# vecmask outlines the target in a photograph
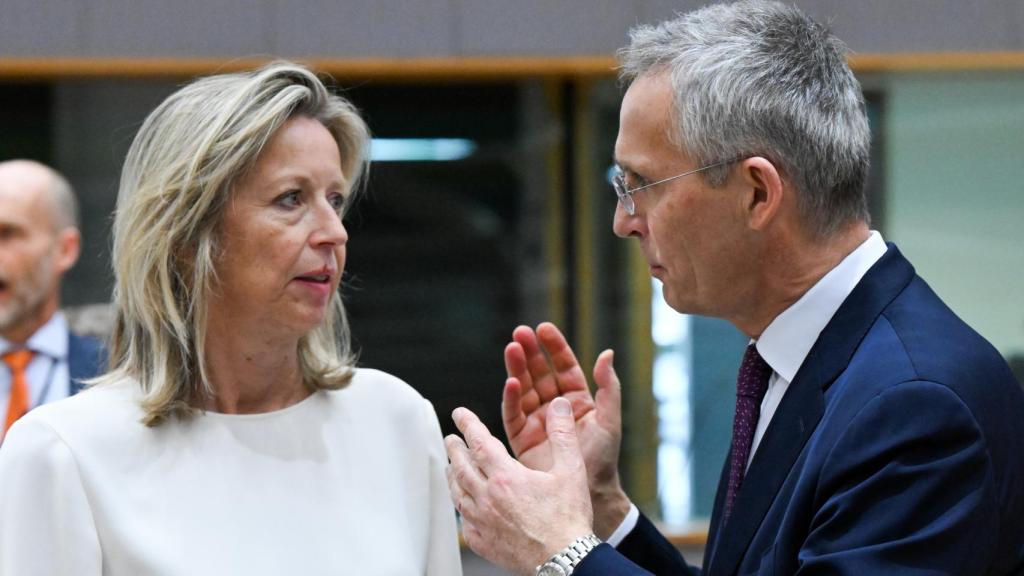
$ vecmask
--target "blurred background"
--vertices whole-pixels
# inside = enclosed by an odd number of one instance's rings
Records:
[[[349,261],[343,285],[362,364],[386,370],[408,381],[434,403],[446,432],[454,430],[447,415],[457,404],[473,408],[497,432],[504,346],[516,324],[552,320],[564,329],[587,367],[602,349],[613,347],[625,390],[623,476],[636,503],[673,533],[676,544],[699,557],[717,479],[729,442],[735,372],[746,339],[726,322],[679,315],[664,307],[635,245],[615,239],[610,230],[615,198],[608,180],[622,90],[616,81],[613,55],[633,25],[658,21],[706,2],[647,0],[416,0],[281,1],[207,0],[0,0],[0,159],[33,158],[52,165],[68,177],[82,200],[85,243],[84,257],[65,280],[64,301],[76,322],[93,323],[110,299],[110,226],[122,158],[143,117],[170,92],[197,75],[248,68],[278,56],[303,61],[331,78],[332,84],[362,110],[375,136],[368,192],[349,216]],[[870,197],[874,227],[900,247],[940,296],[998,348],[1024,380],[1024,186],[1024,3],[1017,0],[799,0],[795,3],[830,28],[852,48],[851,63],[865,89],[874,136]],[[466,553],[466,576],[502,573]]]

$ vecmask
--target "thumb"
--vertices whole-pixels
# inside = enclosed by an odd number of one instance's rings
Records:
[[[593,374],[598,389],[595,398],[595,402],[597,410],[597,418],[602,427],[608,430],[617,431],[621,429],[621,385],[613,364],[614,358],[614,352],[609,349],[601,353],[596,361]]]
[[[563,397],[556,397],[549,405],[546,417],[546,431],[552,449],[553,469],[571,469],[582,468],[584,465],[581,451],[576,433],[576,426],[570,402]]]

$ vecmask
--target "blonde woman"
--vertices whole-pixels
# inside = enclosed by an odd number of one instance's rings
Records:
[[[331,94],[306,68],[280,62],[250,73],[220,75],[196,81],[173,94],[145,120],[128,154],[122,176],[114,228],[116,326],[112,341],[110,371],[77,397],[33,411],[12,429],[0,452],[0,573],[13,575],[358,574],[451,576],[461,573],[455,527],[444,475],[446,461],[437,420],[430,404],[399,379],[377,371],[354,368],[338,285],[344,269],[348,234],[341,220],[363,172],[368,130],[349,102]]]

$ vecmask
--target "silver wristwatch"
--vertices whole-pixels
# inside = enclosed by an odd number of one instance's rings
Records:
[[[600,540],[593,533],[585,536],[578,538],[568,546],[554,555],[544,563],[537,567],[535,576],[568,576],[572,574],[575,568],[591,550],[600,544]]]

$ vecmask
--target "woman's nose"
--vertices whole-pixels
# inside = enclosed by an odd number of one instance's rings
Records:
[[[348,239],[348,234],[341,215],[330,202],[324,202],[324,206],[318,207],[317,214],[317,229],[314,238],[314,244],[319,245],[329,244],[332,245],[340,245],[346,243]]]

